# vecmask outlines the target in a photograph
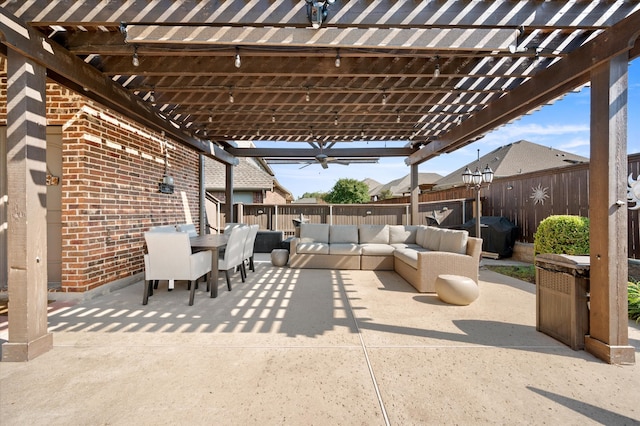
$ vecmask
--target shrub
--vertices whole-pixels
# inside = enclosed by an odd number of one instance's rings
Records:
[[[589,219],[585,217],[568,215],[555,215],[545,218],[539,225],[534,236],[534,254],[545,253],[563,254],[574,255],[589,255]]]
[[[640,282],[628,282],[628,314],[630,319],[635,319],[636,323],[640,322]]]

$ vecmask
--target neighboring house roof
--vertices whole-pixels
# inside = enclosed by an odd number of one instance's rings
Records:
[[[318,204],[318,199],[313,197],[305,197],[307,198],[302,198],[292,201],[292,203],[299,204]]]
[[[381,183],[375,180],[370,178],[367,178],[362,181],[368,186],[369,190],[369,195],[371,196],[378,193],[376,191],[378,187],[382,185]]]
[[[276,188],[280,189],[283,193],[287,194],[289,199],[293,198],[292,194],[278,182],[274,176],[273,172],[266,162],[259,158],[243,157],[238,157],[240,163],[234,168],[233,179],[234,191],[272,191]],[[217,161],[207,157],[205,160],[205,187],[207,191],[225,191],[225,165]]]
[[[494,172],[494,177],[504,177],[554,168],[567,166],[578,163],[589,162],[588,158],[523,140],[501,147],[458,169],[438,181],[434,189],[443,189],[456,186],[463,186],[462,174],[467,166],[473,172],[477,166],[481,171],[488,165]]]
[[[409,173],[405,176],[394,180],[386,184],[380,185],[372,191],[370,188],[369,196],[375,196],[386,190],[390,190],[394,197],[402,196],[410,191],[411,183],[411,177]],[[418,185],[433,184],[443,177],[436,173],[418,173]]]

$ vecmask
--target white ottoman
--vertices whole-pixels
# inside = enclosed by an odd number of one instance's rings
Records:
[[[288,261],[289,252],[285,249],[275,249],[271,251],[271,259],[272,265],[280,267],[286,265]]]
[[[479,297],[479,290],[478,286],[471,278],[455,275],[439,275],[435,282],[435,286],[438,297],[444,302],[457,305],[468,305]]]

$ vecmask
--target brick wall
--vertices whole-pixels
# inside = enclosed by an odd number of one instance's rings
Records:
[[[167,141],[168,172],[175,178],[175,194],[162,194],[158,192],[158,185],[164,173],[164,140],[162,136],[100,106],[67,89],[51,83],[47,85],[47,125],[62,126],[63,153],[62,200],[62,292],[83,292],[143,271],[143,233],[151,226],[191,221],[198,226],[199,211],[198,198],[198,153],[171,141]],[[0,75],[0,125],[6,125],[6,75]]]

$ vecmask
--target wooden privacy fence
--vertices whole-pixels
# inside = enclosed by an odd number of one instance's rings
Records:
[[[258,224],[261,230],[283,231],[285,238],[294,235],[295,231],[294,221],[299,220],[302,214],[305,222],[311,223],[321,223],[341,225],[352,224],[382,224],[397,225],[410,223],[410,204],[341,204],[337,205],[325,204],[294,204],[280,205],[250,204],[238,204],[234,206],[234,211],[239,222],[250,224]],[[432,202],[424,202],[419,204],[419,223],[450,227],[458,226],[473,216],[473,199],[458,199]],[[221,217],[221,228],[224,228],[225,219]],[[210,224],[213,218],[209,218]]]

